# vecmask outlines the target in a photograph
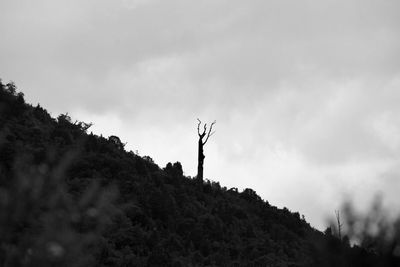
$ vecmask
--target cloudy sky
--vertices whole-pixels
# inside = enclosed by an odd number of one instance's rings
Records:
[[[0,76],[4,82],[13,80],[31,103],[39,103],[50,111],[53,116],[67,112],[75,119],[94,123],[92,130],[99,134],[120,136],[129,149],[151,157],[162,167],[168,162],[180,161],[187,175],[196,175],[196,117],[209,122],[217,119],[216,132],[206,145],[205,176],[228,187],[252,188],[271,204],[301,212],[317,228],[324,229],[326,215],[333,215],[346,196],[362,207],[378,192],[385,196],[387,205],[396,206],[396,195],[400,187],[400,0],[342,0],[313,1],[299,0],[253,0],[245,1],[223,0],[65,0],[1,0],[0,5]]]

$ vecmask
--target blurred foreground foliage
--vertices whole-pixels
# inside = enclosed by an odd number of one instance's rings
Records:
[[[346,250],[343,256],[345,258],[352,258],[353,266],[400,266],[400,216],[396,216],[388,210],[383,207],[381,196],[376,196],[368,210],[363,213],[355,209],[351,201],[346,201],[342,206],[344,236],[341,241],[347,247],[352,248]],[[337,221],[331,220],[331,226],[324,232],[331,236],[333,235],[337,236],[333,239],[340,240],[337,238],[338,232]]]
[[[142,157],[131,151],[125,151],[125,144],[116,136],[104,137],[88,133],[91,124],[72,120],[68,114],[62,114],[54,119],[40,105],[34,106],[26,104],[22,93],[18,93],[13,82],[5,85],[0,83],[0,266],[378,266],[383,253],[362,246],[352,247],[347,240],[340,240],[330,231],[322,233],[312,228],[299,213],[277,208],[264,201],[250,188],[240,192],[235,188],[228,189],[215,182],[208,180],[201,184],[194,179],[184,176],[180,162],[168,163],[162,170],[149,156]]]
[[[102,189],[95,183],[91,184],[84,193],[77,197],[69,194],[62,180],[65,166],[61,162],[52,168],[47,164],[36,165],[27,163],[24,159],[20,159],[15,166],[15,175],[9,180],[3,179],[11,177],[1,177],[0,198],[0,257],[2,266],[93,266],[95,262],[95,255],[99,252],[96,244],[101,241],[101,234],[105,227],[111,223],[110,217],[113,213],[112,201],[115,197],[115,192],[112,188]]]

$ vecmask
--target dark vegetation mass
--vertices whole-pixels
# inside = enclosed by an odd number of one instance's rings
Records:
[[[149,156],[142,157],[135,153],[124,149],[124,143],[116,136],[104,137],[89,133],[90,124],[73,120],[65,113],[53,119],[43,107],[26,104],[22,93],[17,93],[14,83],[4,84],[0,84],[0,266],[396,266],[395,257],[383,258],[379,253],[358,246],[350,247],[348,237],[341,240],[334,236],[329,228],[324,234],[312,228],[299,213],[277,208],[264,201],[251,188],[240,192],[235,188],[228,189],[213,181],[201,181],[184,176],[181,164],[177,162],[160,169]]]

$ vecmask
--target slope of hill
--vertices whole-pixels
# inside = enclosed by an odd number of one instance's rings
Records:
[[[348,244],[314,229],[296,212],[276,208],[260,198],[251,188],[240,192],[236,188],[227,189],[216,182],[208,181],[201,183],[183,175],[181,163],[168,164],[164,169],[157,166],[149,156],[142,157],[124,149],[124,145],[117,136],[105,137],[87,133],[90,124],[72,120],[66,113],[53,119],[40,105],[35,107],[25,103],[23,93],[17,93],[14,84],[0,85],[0,266],[344,266],[350,263],[354,266],[372,266],[377,257],[359,248],[350,248]]]

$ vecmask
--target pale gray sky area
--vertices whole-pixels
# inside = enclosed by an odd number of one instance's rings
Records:
[[[361,208],[378,192],[383,193],[387,205],[397,209],[400,181],[400,0],[333,0],[323,1],[253,0],[245,1],[223,0],[182,1],[148,0],[1,0],[0,5],[0,77],[6,82],[13,79],[32,104],[40,103],[55,116],[67,112],[77,119],[94,123],[92,130],[98,134],[120,136],[130,149],[151,157],[162,167],[168,162],[180,161],[187,175],[196,175],[196,117],[209,122],[217,119],[216,131],[205,147],[205,176],[228,187],[251,188],[272,204],[304,214],[314,227],[324,230],[326,215],[333,215],[346,196]]]

